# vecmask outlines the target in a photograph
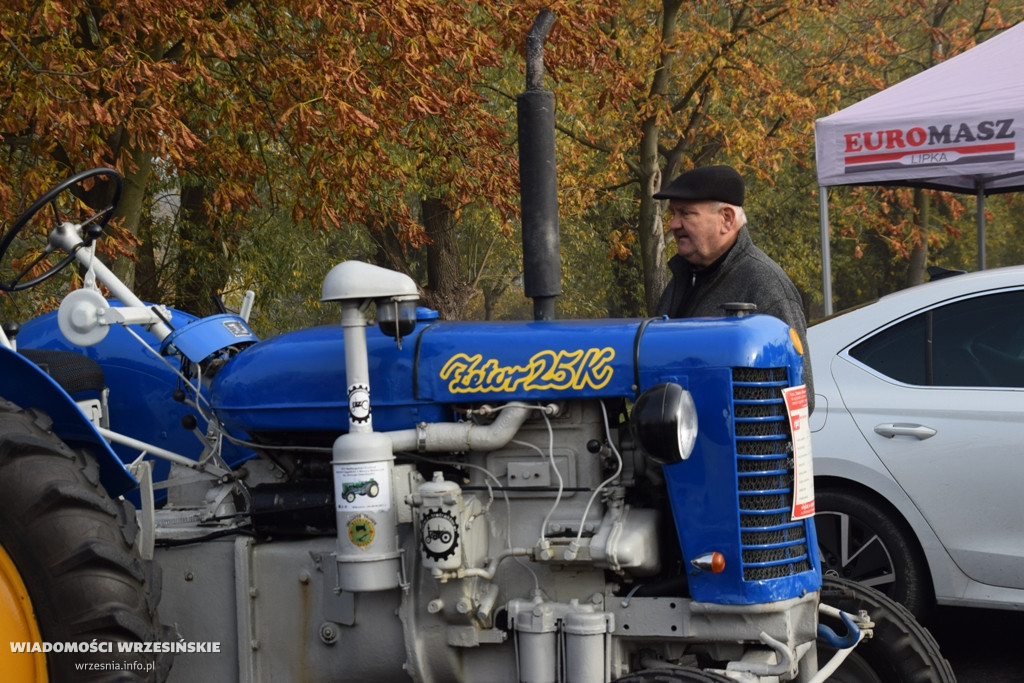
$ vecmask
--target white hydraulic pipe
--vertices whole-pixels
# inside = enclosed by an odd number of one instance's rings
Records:
[[[493,580],[499,564],[505,559],[516,556],[529,556],[533,554],[533,550],[529,548],[509,548],[500,552],[497,556],[486,561],[484,567],[476,568],[470,567],[447,571],[439,568],[433,569],[431,573],[432,577],[443,583],[449,580],[461,579],[469,577],[478,577],[489,581]]]
[[[858,644],[864,639],[865,635],[863,631],[858,636],[855,643],[849,647],[836,651],[828,663],[820,667],[817,673],[812,677],[808,683],[823,683],[828,680],[831,676],[847,658],[853,651]]]
[[[854,643],[848,647],[836,650],[832,658],[823,666],[819,665],[819,670],[807,683],[824,683],[839,667],[859,644],[867,637],[873,637],[872,623],[858,623],[858,629],[857,637]],[[823,603],[819,605],[819,612],[829,615],[835,618],[842,618],[843,612],[837,608]],[[852,615],[848,615],[852,620],[857,621]]]
[[[513,404],[502,409],[493,423],[489,425],[481,425],[469,422],[451,423],[421,423],[414,429],[384,432],[391,439],[394,451],[434,452],[491,451],[500,449],[509,443],[534,408]]]

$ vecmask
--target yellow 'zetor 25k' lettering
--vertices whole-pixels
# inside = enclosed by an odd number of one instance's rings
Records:
[[[503,366],[494,358],[486,359],[480,354],[455,353],[445,364],[440,373],[441,379],[448,381],[448,389],[452,394],[481,393],[508,393],[522,391],[600,389],[608,384],[615,372],[610,364],[616,355],[614,349],[608,347],[560,351],[546,350],[535,353],[524,365]]]

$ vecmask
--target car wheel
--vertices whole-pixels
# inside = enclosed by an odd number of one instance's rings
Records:
[[[869,495],[843,490],[822,490],[817,493],[815,519],[822,572],[827,576],[834,576],[859,582],[878,590],[904,606],[920,620],[925,617],[933,599],[930,579],[925,560],[915,538],[895,512]]]

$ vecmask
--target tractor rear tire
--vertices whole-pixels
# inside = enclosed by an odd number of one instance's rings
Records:
[[[88,454],[72,450],[51,432],[49,418],[36,411],[24,411],[0,399],[0,566],[0,591],[14,598],[0,605],[0,631],[10,632],[31,649],[36,638],[45,655],[16,652],[5,643],[2,666],[7,683],[13,670],[19,674],[18,681],[159,681],[170,669],[170,656],[156,651],[162,638],[156,608],[159,597],[159,578],[155,564],[142,561],[138,545],[138,528],[134,508],[126,501],[112,499],[100,484],[98,462]]]
[[[864,609],[874,624],[873,637],[861,641],[834,674],[828,678],[828,683],[956,683],[956,678],[949,663],[940,652],[939,646],[930,632],[918,623],[906,607],[878,591],[851,580],[825,576],[821,593],[821,602],[854,615]],[[834,650],[818,641],[818,665],[823,666],[831,659]],[[824,617],[822,621],[838,633],[844,632],[844,627]]]

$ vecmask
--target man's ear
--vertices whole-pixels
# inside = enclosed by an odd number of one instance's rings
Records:
[[[735,207],[727,204],[723,204],[720,210],[723,217],[723,234],[735,231],[738,227],[737,214]]]

